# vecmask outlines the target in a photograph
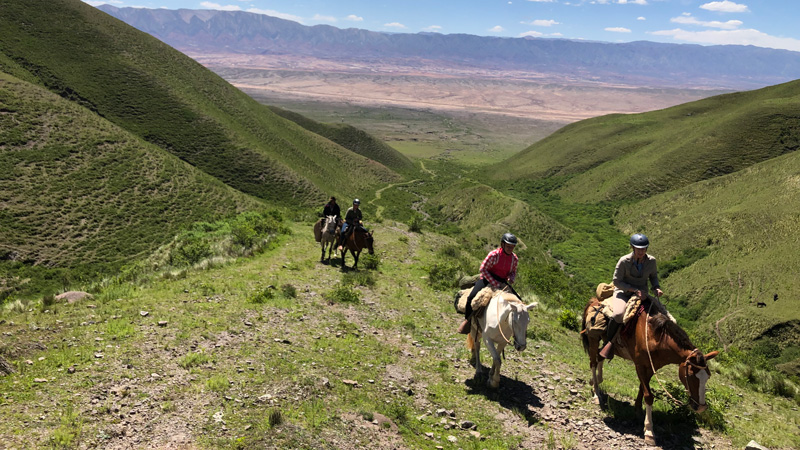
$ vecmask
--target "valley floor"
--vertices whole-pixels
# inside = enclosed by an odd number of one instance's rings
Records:
[[[532,313],[528,350],[521,354],[509,349],[503,364],[500,390],[490,391],[474,380],[463,336],[454,333],[460,318],[452,308],[452,292],[435,292],[428,287],[424,267],[432,262],[434,251],[447,237],[408,232],[406,226],[388,221],[375,225],[377,270],[341,271],[337,257],[331,265],[320,263],[310,224],[297,224],[272,250],[213,269],[174,274],[141,287],[124,284],[110,287],[93,299],[73,304],[58,304],[45,311],[6,312],[0,323],[3,352],[19,371],[0,379],[0,448],[153,448],[176,449],[211,448],[408,448],[643,449],[642,421],[634,416],[635,374],[628,363],[616,360],[607,366],[606,378],[612,393],[603,412],[590,399],[588,362],[576,333],[560,328],[547,308]],[[659,394],[655,416],[656,438],[660,448],[736,448],[725,436],[700,428],[680,410],[671,410]],[[674,372],[665,368],[661,380],[678,381]],[[348,299],[341,292],[356,292],[359,300]]]

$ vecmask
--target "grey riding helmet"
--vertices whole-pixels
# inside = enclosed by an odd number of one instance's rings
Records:
[[[501,239],[501,242],[517,246],[518,241],[515,235],[514,235],[510,233],[504,233]]]
[[[635,248],[645,248],[649,247],[649,240],[644,234],[638,233],[633,235],[630,239],[630,245]]]

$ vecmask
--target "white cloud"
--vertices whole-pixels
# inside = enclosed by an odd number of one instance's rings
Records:
[[[702,9],[718,12],[736,13],[747,12],[749,11],[748,6],[743,4],[739,4],[732,2],[728,0],[722,1],[716,1],[704,4],[699,7]]]
[[[438,32],[439,31],[443,28],[442,27],[437,25],[432,25],[425,28],[423,29],[426,31]]]
[[[640,16],[635,20],[640,21],[646,21],[646,18],[642,16]]]
[[[83,0],[84,2],[85,3],[90,5],[94,7],[97,7],[106,4],[119,4],[119,5],[123,4],[123,2],[118,0],[103,0],[97,1],[87,0]]]
[[[540,32],[536,31],[529,31],[519,34],[519,37],[542,37],[544,34]]]
[[[486,31],[492,32],[496,32],[497,33],[505,31],[503,27],[498,25],[498,26],[493,27]]]
[[[627,28],[621,27],[608,27],[604,29],[606,31],[620,33],[631,33],[631,30]]]
[[[550,20],[538,19],[539,20],[534,20],[530,22],[522,22],[522,24],[529,25],[544,27],[549,27],[555,25],[559,25],[560,23],[554,20]]]
[[[558,32],[554,33],[553,32],[550,36],[556,37],[560,37],[564,35],[563,34]]]
[[[661,36],[670,36],[675,40],[702,44],[725,45],[751,45],[755,46],[796,51],[800,51],[800,40],[791,38],[784,38],[772,36],[754,29],[722,30],[688,31],[678,28],[678,29],[650,32],[650,34]]]
[[[631,4],[646,5],[648,4],[646,0],[618,0],[619,5],[620,4]]]
[[[297,22],[302,24],[303,20],[301,17],[289,14],[283,13],[273,10],[267,10],[255,8],[247,9],[247,12],[266,15],[283,19]]]
[[[731,30],[735,29],[741,26],[744,22],[737,20],[730,20],[725,22],[715,21],[701,21],[689,15],[690,16],[684,15],[670,19],[670,22],[688,25],[696,25],[704,27]]]
[[[345,20],[350,21],[358,22],[362,22],[364,20],[363,17],[358,16],[351,14],[346,17]]]
[[[556,0],[529,0],[527,1],[534,2],[553,2]]]
[[[396,22],[391,22],[393,23],[387,23],[383,25],[384,27],[401,29],[405,29],[408,28],[404,25],[400,23]]]
[[[211,2],[205,1],[200,3],[201,7],[210,9],[226,11],[240,11],[241,9],[238,5],[227,5],[223,6],[219,4]]]
[[[330,16],[323,16],[319,14],[315,14],[312,18],[311,20],[318,22],[327,22],[332,23],[337,22],[337,18]]]

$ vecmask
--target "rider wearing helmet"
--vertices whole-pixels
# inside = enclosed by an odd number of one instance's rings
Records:
[[[323,212],[323,217],[330,216],[336,216],[337,221],[341,220],[340,208],[336,201],[335,196],[331,196],[328,203],[324,205]]]
[[[636,233],[630,239],[631,253],[620,258],[616,266],[613,278],[614,292],[612,299],[613,305],[613,320],[609,321],[606,344],[600,352],[600,356],[610,360],[614,356],[612,340],[615,336],[622,323],[627,301],[635,295],[643,299],[648,295],[648,280],[658,298],[663,295],[658,278],[656,259],[646,253],[649,246],[649,240],[644,234]]]
[[[516,275],[518,260],[517,255],[513,251],[518,242],[517,238],[511,233],[505,233],[501,238],[500,247],[490,252],[483,261],[480,267],[480,278],[475,284],[466,301],[465,315],[465,319],[459,327],[458,332],[462,334],[469,334],[470,329],[469,320],[472,313],[472,307],[471,303],[474,297],[486,286],[490,285],[498,289],[502,288],[506,284],[510,285],[514,282]]]
[[[362,225],[362,213],[360,209],[360,200],[357,198],[353,200],[353,206],[346,211],[344,222],[341,232],[341,236],[338,244],[338,248],[341,252],[342,246],[345,241],[352,231],[358,226]]]

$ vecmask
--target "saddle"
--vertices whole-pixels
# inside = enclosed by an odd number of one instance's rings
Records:
[[[480,317],[488,306],[492,298],[499,292],[503,292],[512,293],[509,287],[505,286],[501,289],[496,289],[490,285],[485,287],[480,291],[476,295],[472,300],[472,308],[473,312],[472,317]],[[461,314],[464,314],[466,310],[466,301],[472,289],[471,287],[459,291],[456,293],[454,306],[457,312]]]

